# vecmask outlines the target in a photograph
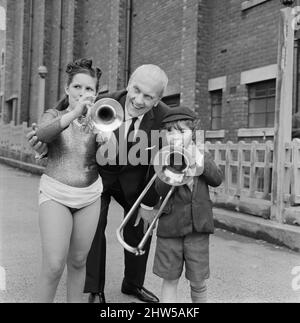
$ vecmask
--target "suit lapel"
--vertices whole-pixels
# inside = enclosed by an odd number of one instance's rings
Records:
[[[145,131],[148,136],[152,128],[154,117],[153,109],[152,109],[146,113],[143,118],[140,125],[139,130],[142,130]]]
[[[118,142],[119,144],[119,133],[121,128],[121,135],[125,136],[124,135],[124,129],[125,113],[125,107],[126,95],[125,95],[120,98],[119,102],[121,105],[122,106],[124,115],[123,122],[120,128],[117,128],[114,132]]]

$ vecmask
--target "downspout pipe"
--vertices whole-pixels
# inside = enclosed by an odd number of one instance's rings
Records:
[[[29,0],[29,12],[28,41],[28,47],[29,49],[27,61],[27,70],[28,68],[27,79],[28,92],[27,99],[27,113],[26,120],[28,124],[29,124],[31,120],[30,115],[31,92],[31,79],[32,75],[31,71],[32,65],[32,55],[33,49],[32,49],[33,29],[33,0]],[[21,111],[17,111],[17,117],[16,124],[20,123],[21,119]]]
[[[124,77],[125,87],[126,87],[128,83],[131,71],[130,69],[131,61],[131,48],[132,28],[132,13],[133,1],[131,0],[126,0],[126,41],[125,60],[125,79]]]
[[[299,97],[300,93],[299,88],[299,69],[300,51],[299,49],[300,45],[300,39],[297,39],[296,42],[296,63],[295,61],[296,68],[296,72],[295,79],[296,85],[295,90],[296,88],[295,98],[296,96],[295,103],[295,111],[293,112],[297,112],[300,110],[298,106],[299,102]]]
[[[57,92],[57,100],[58,102],[61,98],[60,96],[61,94],[61,83],[60,85],[61,80],[62,62],[61,63],[62,55],[62,41],[63,23],[63,0],[60,0],[60,13],[59,11],[60,16],[59,35],[59,43],[58,62],[58,73]]]

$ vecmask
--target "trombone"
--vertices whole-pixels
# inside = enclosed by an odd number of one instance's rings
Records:
[[[192,177],[189,174],[189,170],[192,164],[192,159],[190,154],[184,147],[166,146],[157,153],[154,158],[154,165],[155,173],[142,192],[123,220],[121,224],[116,231],[118,242],[128,251],[136,255],[143,255],[145,252],[143,248],[164,209],[166,204],[177,186],[184,185],[191,181]],[[164,200],[163,200],[157,213],[139,244],[135,247],[131,246],[125,242],[122,236],[122,231],[125,226],[133,214],[140,204],[143,198],[156,179],[158,177],[164,182],[172,186],[171,187]]]

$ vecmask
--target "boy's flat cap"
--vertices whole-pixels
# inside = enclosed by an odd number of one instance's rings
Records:
[[[166,123],[175,121],[180,120],[195,120],[196,118],[196,114],[190,108],[179,106],[181,107],[172,108],[165,114],[163,118],[162,123]]]

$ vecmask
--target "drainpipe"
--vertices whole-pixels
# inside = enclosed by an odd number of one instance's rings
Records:
[[[60,17],[59,16],[60,22],[60,24],[59,29],[60,27],[59,34],[59,45],[58,62],[58,66],[59,66],[58,70],[57,95],[57,101],[60,100],[61,90],[60,82],[61,80],[62,62],[61,63],[62,53],[62,40],[63,22],[63,0],[60,0],[60,13],[59,11]]]
[[[127,0],[126,3],[126,42],[125,61],[125,87],[127,86],[129,79],[131,71],[130,72],[131,58],[131,40],[132,32],[131,34],[132,16],[132,0]]]
[[[28,71],[27,76],[27,84],[28,88],[27,101],[27,105],[26,109],[27,113],[26,120],[28,124],[31,120],[30,116],[31,90],[31,79],[32,73],[31,74],[32,63],[32,53],[33,49],[32,48],[33,28],[33,0],[29,0],[29,22],[28,43],[29,53],[28,51],[27,67]],[[20,109],[18,109],[17,116],[16,124],[19,124],[20,122],[21,117],[21,113]]]
[[[39,87],[38,106],[38,123],[40,123],[40,119],[44,112],[45,108],[45,79],[48,72],[46,66],[41,65],[38,69],[39,79]]]
[[[296,55],[295,57],[296,61],[295,63],[296,67],[295,80],[296,85],[295,90],[295,111],[293,112],[297,112],[300,110],[298,106],[299,102],[299,97],[300,93],[299,88],[299,68],[300,52],[299,47],[300,43],[300,39],[297,39],[296,42]]]
[[[294,42],[294,57],[293,76],[293,113],[297,112],[297,106],[298,88],[298,50],[299,52],[298,44],[298,40],[297,38]]]

